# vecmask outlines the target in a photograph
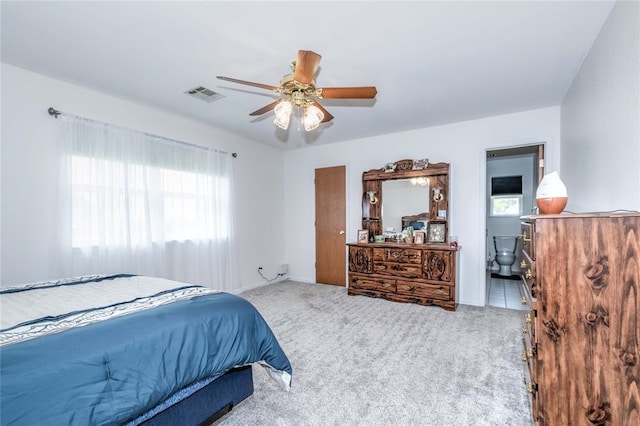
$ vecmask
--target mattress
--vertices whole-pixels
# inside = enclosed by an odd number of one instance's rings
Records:
[[[183,388],[211,377],[218,377],[233,368],[257,363],[265,367],[272,378],[286,390],[290,388],[292,369],[290,363],[272,331],[255,307],[241,297],[194,285],[156,278],[129,275],[83,277],[7,288],[0,291],[1,326],[0,333],[0,396],[1,424],[122,424],[137,418]]]

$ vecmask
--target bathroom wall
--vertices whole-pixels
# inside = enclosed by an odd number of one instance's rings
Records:
[[[524,154],[514,156],[500,157],[491,158],[487,159],[487,188],[486,192],[487,196],[486,200],[487,248],[487,259],[494,259],[495,255],[493,240],[493,235],[506,236],[517,236],[520,232],[520,220],[519,216],[513,217],[494,217],[490,215],[491,187],[491,177],[522,175],[523,197],[523,215],[531,214],[532,209],[535,205],[535,200],[534,193],[536,184],[534,171],[535,163],[535,154]],[[520,247],[521,242],[518,242],[516,253],[518,254],[516,261],[512,267],[512,271],[516,274],[520,272],[520,265],[521,256],[518,252]],[[497,271],[499,266],[493,263],[492,270]]]

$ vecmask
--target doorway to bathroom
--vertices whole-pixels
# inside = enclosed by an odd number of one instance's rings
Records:
[[[544,173],[544,143],[496,150],[488,150],[486,154],[486,245],[486,305],[511,309],[524,309],[521,299],[523,295],[520,283],[521,259],[520,217],[535,213],[535,190]]]

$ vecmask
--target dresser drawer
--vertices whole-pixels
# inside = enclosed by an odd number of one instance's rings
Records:
[[[405,263],[385,262],[374,262],[373,269],[373,273],[379,274],[396,276],[408,278],[422,278],[422,269],[420,264]]]
[[[393,247],[391,248],[375,248],[373,255],[374,261],[381,262],[405,263],[412,264],[421,264],[422,260],[422,251],[417,249],[409,249]]]
[[[529,339],[532,343],[536,343],[536,337],[535,333],[536,333],[535,323],[536,319],[535,315],[535,311],[531,310],[532,311],[527,311],[523,314],[523,318],[522,329],[523,334],[527,335]]]
[[[534,375],[535,369],[533,364],[535,361],[535,354],[530,346],[528,346],[526,339],[523,339],[523,351],[521,359],[523,363],[524,375],[525,376],[523,385],[524,385],[529,397],[530,405],[534,422],[536,421],[536,417],[537,407],[536,398],[538,390],[538,386]]]
[[[445,282],[450,283],[455,275],[455,267],[456,269],[454,252],[442,250],[424,250],[423,269],[423,276],[425,279]]]
[[[533,260],[535,260],[535,256],[534,237],[535,233],[534,228],[534,223],[530,222],[522,221],[521,224],[521,228],[522,250]]]
[[[531,292],[531,290],[527,281],[524,277],[525,276],[521,276],[520,286],[521,300],[522,305],[526,305],[530,310],[533,306],[533,298]]]
[[[537,295],[538,288],[537,285],[536,266],[536,262],[530,258],[527,252],[523,252],[523,258],[520,264],[522,271],[521,278],[522,276],[523,285],[525,290],[528,294],[530,299],[529,302],[532,307],[535,307],[534,304],[538,296]]]
[[[526,372],[526,379],[531,382],[535,381],[534,380],[534,363],[536,355],[534,350],[529,339],[524,336],[522,340],[523,348],[521,356],[521,361],[525,364]]]
[[[354,246],[350,246],[349,249],[349,272],[370,273],[372,272],[373,266],[372,252],[371,248],[366,247]]]
[[[379,278],[375,278],[367,276],[363,276],[355,274],[349,274],[349,286],[354,289],[375,291],[394,292],[396,291],[396,281],[393,279]]]
[[[447,300],[451,297],[450,293],[451,289],[450,286],[444,285],[431,284],[409,281],[397,280],[397,293],[410,296],[416,296],[439,299]]]

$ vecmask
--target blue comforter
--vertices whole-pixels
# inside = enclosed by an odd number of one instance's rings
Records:
[[[185,386],[213,375],[220,374],[235,366],[262,361],[275,370],[292,374],[291,366],[271,330],[257,310],[246,299],[226,293],[217,293],[180,301],[7,346],[0,349],[0,421],[2,425],[58,425],[121,424],[142,414]]]

